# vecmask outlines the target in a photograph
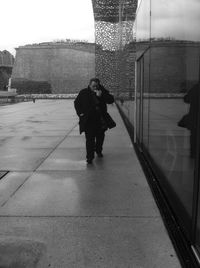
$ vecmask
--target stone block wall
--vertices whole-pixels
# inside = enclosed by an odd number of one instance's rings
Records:
[[[33,81],[46,81],[51,84],[52,93],[67,93],[76,92],[83,88],[87,87],[89,79],[95,76],[95,44],[84,44],[77,47],[77,46],[72,47],[68,45],[56,45],[48,44],[46,45],[40,45],[26,46],[17,48],[16,58],[13,70],[12,79],[27,79]]]

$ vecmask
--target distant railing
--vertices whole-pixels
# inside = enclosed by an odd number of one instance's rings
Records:
[[[7,64],[8,65],[5,64],[1,64],[0,62],[0,67],[9,68],[13,68],[13,65]]]
[[[31,99],[75,99],[78,94],[79,93],[70,93],[68,94],[22,94],[17,96],[17,99],[23,98],[24,100],[25,101]]]

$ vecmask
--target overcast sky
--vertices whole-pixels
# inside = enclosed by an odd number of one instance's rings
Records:
[[[82,39],[94,42],[94,22],[92,6],[92,0],[5,0],[1,0],[1,7],[0,22],[1,27],[0,34],[0,50],[6,49],[14,53],[14,48],[22,45],[69,38],[74,39]],[[177,39],[194,40],[200,40],[200,33],[199,29],[200,21],[200,0],[151,0],[152,5],[152,37],[173,37]],[[148,35],[149,21],[148,17],[149,11],[148,3],[150,0],[143,0],[141,6],[142,15],[140,17],[140,26],[137,30],[140,37],[143,38]]]
[[[200,0],[151,0],[152,11],[151,30],[152,37],[172,37],[176,39],[200,41],[200,33],[199,29],[200,21]],[[138,38],[144,38],[148,37],[149,27],[149,9],[148,4],[149,0],[143,0],[140,7],[138,14],[139,21],[137,30],[139,30],[137,34]]]
[[[22,45],[50,41],[57,39],[64,39],[68,38],[75,39],[82,39],[94,42],[94,20],[91,0],[9,0],[7,1],[1,1],[1,6],[0,23],[1,27],[0,34],[0,51],[6,49],[13,53],[15,52],[14,48]]]

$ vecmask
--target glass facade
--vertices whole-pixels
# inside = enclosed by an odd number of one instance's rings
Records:
[[[182,228],[185,234],[200,254],[200,205],[199,182],[200,178],[199,174],[200,136],[200,115],[199,111],[200,103],[200,33],[199,29],[200,21],[200,1],[194,0],[189,1],[185,0],[168,1],[162,0],[144,0],[139,2],[134,27],[136,34],[136,90],[135,99],[130,99],[123,102],[119,103],[125,115],[134,126],[136,133],[136,143],[157,174],[159,182],[173,210],[177,220]],[[130,101],[135,108],[130,110]]]

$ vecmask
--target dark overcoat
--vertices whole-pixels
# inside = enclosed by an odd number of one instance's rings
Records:
[[[82,89],[79,93],[74,102],[74,106],[77,114],[79,117],[79,121],[80,133],[84,132],[85,130],[86,124],[91,113],[93,113],[95,110],[95,104],[93,96],[94,92],[88,87],[89,88]],[[98,98],[99,102],[99,104],[102,115],[107,113],[107,104],[112,104],[114,101],[114,97],[110,94],[108,90],[106,90],[102,85],[101,88],[102,94],[100,98]]]
[[[189,112],[187,116],[187,128],[191,130],[196,130],[198,121],[198,113],[200,97],[200,84],[198,83],[194,85],[184,97],[184,102],[190,104]]]

